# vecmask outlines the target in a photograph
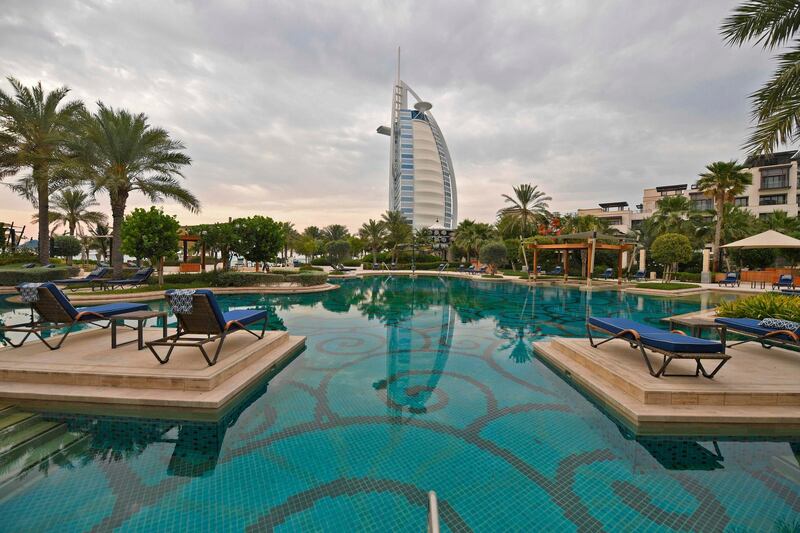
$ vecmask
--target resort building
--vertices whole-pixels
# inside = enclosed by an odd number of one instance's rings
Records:
[[[753,177],[752,184],[739,196],[735,197],[735,205],[747,209],[756,216],[762,217],[777,211],[785,211],[790,216],[798,216],[798,204],[800,204],[800,190],[798,186],[798,163],[800,152],[793,150],[763,156],[751,156],[746,159],[744,165]],[[645,219],[650,217],[657,210],[658,202],[666,196],[688,196],[697,210],[714,210],[713,199],[698,191],[696,184],[679,184],[665,185],[644,189],[641,203],[631,208],[627,201],[620,201],[600,203],[596,208],[577,209],[578,215],[590,215],[609,220],[611,227],[624,233],[635,228]]]
[[[398,50],[398,65],[392,100],[391,125],[378,127],[377,132],[390,137],[389,209],[399,211],[410,221],[414,228],[435,227],[454,229],[457,224],[457,192],[451,156],[441,131],[431,111],[432,104],[422,100],[400,77]],[[417,102],[410,109],[408,101],[409,93]]]

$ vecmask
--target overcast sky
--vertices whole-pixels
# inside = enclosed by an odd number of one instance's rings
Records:
[[[0,0],[0,74],[51,88],[65,84],[93,110],[96,100],[144,114],[184,142],[193,161],[184,182],[203,202],[198,216],[167,202],[164,208],[185,223],[220,221],[258,213],[294,223],[296,227],[342,223],[353,229],[388,209],[388,138],[375,133],[376,126],[388,123],[397,45],[402,47],[402,77],[423,99],[430,100],[454,161],[461,217],[493,222],[502,194],[521,182],[534,183],[554,198],[550,208],[564,212],[606,201],[640,202],[643,187],[691,182],[709,161],[744,157],[740,148],[750,127],[747,95],[763,83],[772,67],[769,55],[756,48],[726,48],[717,32],[721,21],[738,2],[725,0],[511,1],[260,2],[72,1]],[[0,221],[29,221],[32,208],[1,190]],[[128,206],[146,205],[138,196]]]

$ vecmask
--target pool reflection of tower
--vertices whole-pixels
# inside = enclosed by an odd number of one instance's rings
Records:
[[[386,330],[387,340],[387,359],[386,380],[376,383],[375,388],[386,388],[387,407],[391,415],[400,415],[404,409],[412,414],[421,414],[427,412],[429,402],[445,368],[452,344],[456,313],[441,297],[441,303],[433,301],[426,311],[417,310],[412,318],[408,318],[387,324]],[[435,346],[425,347],[421,335],[422,330],[434,331],[433,342]]]

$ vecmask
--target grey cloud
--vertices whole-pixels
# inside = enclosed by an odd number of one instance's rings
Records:
[[[403,46],[403,78],[424,98],[431,101],[452,153],[458,182],[461,217],[491,220],[510,186],[530,179],[554,197],[553,209],[565,211],[617,198],[635,202],[645,186],[693,179],[708,161],[738,157],[749,123],[746,96],[766,78],[771,66],[762,50],[725,48],[716,29],[735,4],[731,1],[675,1],[465,2],[158,2],[146,2],[5,2],[0,20],[0,75],[14,75],[27,83],[66,84],[90,105],[97,100],[143,113],[184,141],[193,160],[186,182],[204,202],[204,212],[193,216],[172,205],[165,206],[186,222],[219,220],[232,216],[261,213],[302,226],[342,222],[353,228],[386,209],[388,162],[386,138],[374,134],[374,127],[388,120],[395,47]],[[22,200],[10,199],[0,204],[0,219],[31,212]]]

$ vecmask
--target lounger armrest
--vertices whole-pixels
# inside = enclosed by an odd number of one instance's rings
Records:
[[[679,330],[674,329],[669,332],[677,334],[681,335],[686,336],[688,335],[684,332],[680,330]]]
[[[768,333],[763,337],[771,337],[779,335],[785,335],[791,337],[794,342],[800,342],[800,337],[794,332],[790,330],[777,330]]]
[[[236,326],[242,329],[246,328],[242,323],[237,320],[231,320],[226,323],[224,329],[226,331],[230,329],[234,326]]]
[[[98,313],[91,311],[84,311],[77,313],[77,314],[74,319],[75,321],[80,320],[87,316],[94,316],[98,318],[99,319],[107,319],[107,317]]]
[[[615,337],[621,337],[627,334],[630,334],[634,339],[635,340],[639,341],[640,339],[640,335],[638,331],[634,329],[625,329],[616,334]]]

